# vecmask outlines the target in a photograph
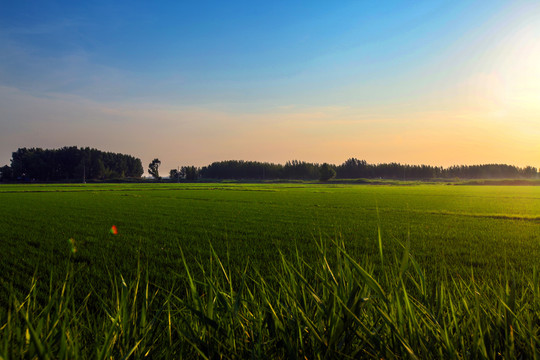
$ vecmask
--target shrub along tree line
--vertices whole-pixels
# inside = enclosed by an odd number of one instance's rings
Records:
[[[2,180],[7,181],[13,180],[40,181],[59,181],[77,179],[97,179],[101,180],[130,177],[139,178],[144,173],[141,160],[130,155],[102,151],[92,148],[79,148],[72,146],[58,149],[20,148],[12,154],[11,166],[4,166],[0,168]]]

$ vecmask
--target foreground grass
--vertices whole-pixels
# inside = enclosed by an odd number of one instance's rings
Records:
[[[148,279],[148,271],[139,266],[136,278],[127,281],[119,274],[109,274],[111,292],[104,296],[77,279],[77,272],[70,267],[61,285],[46,284],[46,300],[40,301],[40,282],[34,277],[24,298],[18,298],[12,290],[8,310],[0,314],[0,359],[21,358],[67,359],[80,358],[308,358],[485,359],[535,359],[539,357],[540,341],[540,294],[538,272],[525,273],[503,270],[498,278],[483,282],[476,281],[473,271],[468,277],[430,279],[430,274],[424,273],[409,251],[410,243],[402,244],[400,258],[384,255],[380,237],[378,257],[353,258],[345,249],[343,243],[316,241],[316,256],[306,259],[298,252],[287,255],[280,253],[271,270],[262,271],[259,266],[246,260],[243,267],[231,266],[226,258],[220,259],[213,249],[208,256],[188,263],[181,252],[182,267],[171,274],[174,285],[164,288]],[[82,289],[87,291],[85,297],[76,295]]]

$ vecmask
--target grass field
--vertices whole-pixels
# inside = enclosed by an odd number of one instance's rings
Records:
[[[427,291],[398,281],[410,265],[409,258],[426,274],[427,282],[436,290],[438,283],[455,284],[449,295],[470,291],[470,280],[458,286],[455,279],[476,279],[478,286],[509,294],[509,281],[522,296],[520,305],[530,324],[521,342],[520,354],[537,355],[539,324],[538,304],[529,306],[538,300],[536,268],[540,260],[540,187],[421,185],[403,186],[294,184],[101,184],[96,185],[5,185],[0,187],[0,279],[9,290],[0,295],[0,325],[9,323],[7,315],[19,311],[13,305],[13,298],[22,299],[30,292],[37,308],[51,299],[51,293],[65,284],[66,272],[73,280],[73,302],[82,301],[90,292],[98,299],[105,299],[124,288],[117,283],[119,277],[137,294],[129,285],[144,275],[146,283],[165,292],[184,282],[184,293],[193,295],[198,292],[187,284],[186,266],[191,269],[191,275],[208,280],[208,271],[217,263],[207,263],[210,256],[221,259],[238,279],[249,262],[251,282],[256,280],[258,273],[269,283],[283,284],[284,262],[305,258],[305,266],[316,268],[323,257],[329,268],[337,266],[351,282],[353,270],[342,270],[357,260],[381,284],[420,293]],[[373,343],[374,353],[364,353],[361,357],[414,357],[418,349],[406,350],[413,343],[412,339],[401,353]],[[195,344],[190,349],[198,356],[216,356],[211,351]],[[457,357],[469,357],[463,352],[468,343],[463,342],[455,353]],[[474,357],[490,357],[496,345],[484,353],[480,350]],[[127,356],[129,345],[120,351],[111,345],[118,357]],[[137,347],[130,356],[143,357],[144,352]],[[340,256],[342,245],[350,258]],[[88,307],[94,308],[99,301],[90,300]],[[452,351],[448,350],[439,357],[451,357]],[[288,357],[287,352],[277,353],[277,357]],[[114,224],[119,234],[109,232]],[[31,288],[31,278],[36,281],[36,289]],[[532,285],[532,295],[525,294]]]

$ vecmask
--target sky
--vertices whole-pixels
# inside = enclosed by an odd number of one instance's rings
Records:
[[[12,152],[22,147],[56,148],[75,145],[128,154],[141,158],[144,168],[154,157],[162,160],[161,174],[183,165],[203,166],[215,161],[236,159],[283,163],[292,159],[339,164],[352,156],[373,163],[391,162],[438,165],[500,163],[540,167],[540,1],[292,1],[32,1],[0,1],[0,165],[9,164]]]

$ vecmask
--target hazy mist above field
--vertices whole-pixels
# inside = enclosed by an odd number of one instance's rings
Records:
[[[180,165],[204,165],[217,160],[237,159],[279,162],[295,159],[318,162],[340,163],[352,156],[374,163],[383,162],[442,165],[492,163],[540,166],[540,1],[311,1],[307,2],[197,1],[188,2],[170,1],[4,1],[0,3],[0,165],[9,164],[11,152],[20,147],[55,148],[68,145],[87,146],[140,157],[145,167],[155,157],[161,158],[163,173]]]

